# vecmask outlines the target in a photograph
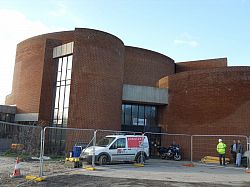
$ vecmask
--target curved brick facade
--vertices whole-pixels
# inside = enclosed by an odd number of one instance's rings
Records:
[[[137,85],[150,86],[154,87],[158,84],[157,83],[161,78],[175,73],[175,65],[174,60],[166,56],[159,53],[144,49],[133,47],[126,46],[125,49],[125,55],[124,78],[124,84],[132,84]]]
[[[249,135],[250,130],[248,126],[250,106],[250,67],[225,67],[227,62],[225,58],[219,59],[213,59],[175,64],[172,59],[159,53],[134,47],[124,46],[123,42],[115,36],[101,31],[80,28],[73,31],[44,34],[28,39],[18,44],[17,49],[12,94],[7,97],[6,104],[17,104],[17,113],[39,113],[39,120],[51,121],[53,107],[57,66],[52,56],[53,48],[65,43],[74,41],[73,61],[68,126],[72,127],[119,130],[121,126],[121,111],[123,84],[129,84],[165,88],[169,88],[169,104],[158,106],[158,125],[170,133],[201,134],[244,134]]]
[[[58,60],[53,58],[53,48],[69,42],[74,42],[73,55],[73,61],[69,102],[68,127],[121,130],[121,124],[123,84],[138,85],[134,87],[148,86],[168,89],[168,104],[145,101],[131,100],[129,104],[150,105],[157,109],[155,120],[157,125],[157,131],[160,126],[162,132],[185,134],[196,134],[244,135],[249,136],[250,130],[250,67],[227,67],[227,58],[183,62],[175,64],[173,59],[159,53],[144,49],[134,47],[124,46],[123,42],[115,36],[101,31],[77,28],[73,31],[61,32],[45,34],[28,39],[18,44],[16,54],[16,59],[13,82],[12,93],[6,97],[6,104],[17,106],[17,114],[38,113],[38,119],[52,124],[53,111]],[[190,146],[187,139],[181,137],[177,140],[182,144],[185,159],[190,157]],[[212,151],[206,152],[207,143],[202,144],[198,151],[208,155],[215,150],[216,138],[210,146]],[[125,124],[134,128],[135,124]],[[162,137],[162,142],[169,142]],[[141,110],[138,106],[137,112]]]
[[[113,35],[99,31],[87,29],[76,29],[75,31],[72,78],[69,117],[69,125],[73,127],[110,129],[119,130],[121,127],[121,111],[123,79],[124,55],[124,45],[122,41]]]
[[[227,68],[218,68],[207,70],[199,70],[180,73],[168,77],[169,91],[169,103],[167,113],[165,113],[166,121],[165,125],[169,133],[201,134],[234,134],[249,135],[250,130],[249,126],[250,120],[250,67],[231,67]]]
[[[218,59],[213,59],[199,60],[195,61],[177,62],[176,65],[176,73],[184,72],[185,71],[189,71],[207,69],[211,69],[221,67],[227,67],[227,58],[216,58]]]
[[[34,37],[26,40],[22,42],[17,45],[15,66],[13,80],[12,91],[11,95],[7,96],[6,104],[16,104],[18,113],[39,113],[40,109],[40,105],[41,101],[41,95],[47,93],[42,93],[43,89],[47,90],[50,86],[47,84],[41,84],[51,75],[53,67],[49,66],[45,63],[49,58],[52,62],[52,50],[55,46],[72,41],[73,37],[73,32],[68,31],[66,32],[50,33]],[[45,101],[48,102],[48,98],[44,98]]]

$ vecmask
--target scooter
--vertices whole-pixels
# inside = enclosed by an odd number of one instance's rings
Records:
[[[182,159],[180,146],[178,145],[172,145],[167,148],[165,147],[159,147],[158,150],[159,153],[161,158],[164,159],[172,159],[176,161],[180,161]]]

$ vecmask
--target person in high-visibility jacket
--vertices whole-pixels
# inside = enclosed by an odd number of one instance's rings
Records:
[[[220,166],[221,165],[225,165],[225,160],[226,148],[227,148],[226,144],[222,142],[222,139],[217,140],[220,142],[217,144],[217,151],[219,155]],[[222,163],[222,159],[223,157],[223,161]]]

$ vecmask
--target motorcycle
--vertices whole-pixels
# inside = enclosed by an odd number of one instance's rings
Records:
[[[161,158],[164,159],[172,159],[176,161],[180,161],[182,159],[180,146],[178,145],[172,145],[167,148],[165,147],[159,147],[158,150],[159,153]]]

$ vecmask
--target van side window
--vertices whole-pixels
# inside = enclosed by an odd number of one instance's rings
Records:
[[[126,148],[126,139],[124,138],[120,138],[118,139],[111,145],[110,149],[125,148]]]

